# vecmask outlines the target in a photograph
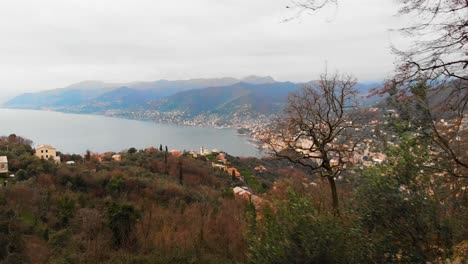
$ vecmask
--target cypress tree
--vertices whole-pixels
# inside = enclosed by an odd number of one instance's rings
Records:
[[[165,173],[168,174],[168,159],[167,161],[168,149],[166,145],[165,150],[164,156],[165,166]]]
[[[91,159],[91,151],[90,150],[86,150],[85,159],[86,161],[90,161]]]
[[[180,185],[183,185],[183,174],[182,161],[179,161],[179,181]]]

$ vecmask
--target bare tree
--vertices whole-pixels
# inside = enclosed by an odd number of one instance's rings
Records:
[[[359,109],[356,100],[357,92],[354,88],[356,81],[354,77],[337,74],[329,75],[325,73],[316,85],[305,85],[298,91],[288,96],[288,104],[283,115],[276,119],[265,140],[276,157],[283,158],[308,168],[312,174],[318,173],[328,180],[331,192],[333,212],[339,216],[339,206],[337,190],[335,181],[354,154],[357,144],[360,140],[355,135],[355,130],[359,125],[362,115],[358,114]]]
[[[449,174],[456,177],[465,176],[468,169],[468,162],[466,152],[467,139],[466,134],[466,116],[468,109],[468,4],[468,0],[399,0],[401,7],[399,11],[400,15],[415,17],[417,22],[400,29],[400,32],[412,38],[412,45],[404,51],[393,46],[393,52],[398,57],[394,76],[380,92],[385,93],[396,87],[401,95],[409,95],[409,99],[418,104],[426,106],[427,114],[432,120],[431,126],[434,146],[438,148],[438,156],[451,160],[445,168]],[[438,104],[421,104],[419,96],[412,93],[412,87],[423,79],[431,88],[430,92],[442,98]],[[336,2],[324,0],[294,0],[293,4],[296,8],[315,11]],[[445,121],[441,120],[445,117]]]
[[[399,58],[395,75],[392,81],[397,85],[399,90],[403,92],[410,91],[415,103],[423,106],[432,120],[430,124],[432,139],[437,153],[434,157],[434,162],[449,175],[457,177],[465,177],[468,170],[466,127],[466,119],[468,100],[468,50],[467,46],[468,40],[468,0],[402,0],[403,6],[400,10],[400,14],[407,15],[414,15],[419,18],[419,22],[399,30],[414,39],[412,46],[406,50],[392,49]],[[426,81],[432,89],[431,93],[426,99],[415,93],[410,89],[422,80]],[[439,97],[438,102],[430,102],[431,97]]]
[[[338,0],[291,0],[292,5],[293,7],[297,7],[314,11],[321,9],[330,4],[337,4]],[[291,6],[287,6],[287,8],[291,8]]]
[[[398,14],[416,17],[417,22],[411,25],[399,29],[402,33],[414,38],[410,48],[406,50],[401,50],[397,48],[393,48],[394,53],[399,57],[399,62],[397,65],[397,74],[395,79],[401,82],[411,80],[420,79],[422,74],[429,79],[434,79],[442,77],[449,77],[468,81],[468,50],[466,46],[468,42],[468,1],[464,0],[399,0],[401,7]],[[316,11],[332,4],[337,4],[338,0],[291,0],[292,7],[299,9],[298,16],[305,10]]]
[[[442,77],[448,77],[468,81],[468,50],[466,46],[468,42],[468,1],[462,0],[399,0],[403,3],[399,13],[403,15],[410,15],[418,18],[419,22],[404,28],[400,29],[401,32],[414,38],[413,45],[408,49],[403,51],[394,48],[394,51],[399,58],[400,62],[397,69],[397,80],[402,81],[412,80],[414,78],[420,78],[422,74],[429,79],[434,79]]]
[[[334,4],[335,6],[338,2],[338,0],[290,0],[291,4],[291,5],[286,6],[286,8],[297,11],[292,15],[292,16],[283,20],[285,22],[287,22],[299,17],[306,11],[317,11],[326,7],[327,6]]]

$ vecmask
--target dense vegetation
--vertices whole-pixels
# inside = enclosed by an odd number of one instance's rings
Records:
[[[371,122],[360,122],[363,112],[353,112],[362,109],[351,100],[357,94],[353,77],[344,81],[337,75],[330,80],[325,76],[318,85],[304,86],[300,91],[290,95],[285,116],[279,116],[276,128],[270,131],[274,140],[269,142],[276,156],[288,160],[252,159],[228,157],[228,163],[239,171],[243,178],[211,167],[211,161],[216,161],[217,153],[202,157],[169,155],[164,148],[143,150],[128,149],[117,162],[110,152],[99,161],[89,152],[83,157],[79,155],[61,155],[62,161],[74,161],[74,164],[57,164],[50,160],[40,160],[34,156],[30,141],[13,135],[0,139],[0,155],[9,157],[9,170],[16,176],[0,175],[0,263],[467,263],[468,259],[468,134],[466,118],[468,102],[466,69],[468,62],[465,55],[468,1],[401,0],[403,5],[400,14],[422,15],[423,21],[401,29],[416,38],[410,50],[402,51],[394,50],[400,59],[394,77],[377,93],[389,95],[382,107],[389,111],[375,110]],[[259,98],[243,87],[239,96],[230,90],[208,88],[204,90],[183,92],[162,103],[169,110],[193,110],[196,114],[209,112],[208,106],[215,105],[220,113],[230,113],[236,104],[249,104]],[[110,101],[106,106],[123,107],[109,103],[117,99],[134,104],[147,97],[128,88],[119,88],[99,98]],[[337,0],[294,0],[292,5],[304,10],[318,10]],[[366,158],[354,161],[357,144],[385,156],[385,160]],[[50,103],[41,96],[37,98],[24,96],[28,108],[36,101]],[[82,104],[88,96],[78,100],[73,92],[64,98],[74,97],[73,104]],[[273,99],[269,96],[266,88],[260,94],[262,98]],[[257,110],[269,109],[269,105],[256,105]],[[157,86],[163,90],[169,87],[162,81]],[[239,186],[244,194],[234,193],[233,188]],[[245,189],[251,190],[252,195],[245,194]]]
[[[51,161],[41,160],[32,155],[32,150],[29,145],[12,138],[3,138],[0,155],[8,155],[11,171],[16,173],[16,179],[8,178],[6,186],[0,188],[0,262],[11,263],[163,263],[226,263],[246,261],[246,246],[244,232],[246,224],[244,213],[244,201],[234,199],[232,188],[240,183],[221,171],[212,169],[206,161],[185,157],[168,157],[166,175],[165,170],[164,153],[156,150],[140,151],[129,150],[121,162],[113,161],[99,162],[91,156],[61,155],[64,160],[76,160],[75,165],[55,164]],[[183,164],[183,186],[179,183],[180,163]]]
[[[35,158],[29,141],[13,135],[1,139],[0,155],[8,155],[10,170],[16,174],[15,178],[2,178],[8,181],[0,190],[0,260],[4,263],[417,263],[450,261],[461,264],[468,256],[468,247],[466,178],[456,179],[426,171],[422,167],[430,157],[423,138],[404,130],[399,137],[400,145],[387,147],[388,162],[368,167],[354,168],[353,173],[347,173],[345,181],[338,181],[341,215],[334,216],[327,184],[323,179],[308,176],[307,172],[286,162],[228,157],[230,163],[240,170],[252,191],[259,196],[262,202],[254,203],[234,196],[231,188],[245,184],[225,173],[211,167],[206,157],[193,158],[187,155],[179,157],[168,155],[166,166],[165,151],[153,149],[144,150],[128,149],[120,162],[105,157],[101,163],[91,155],[62,155],[62,161],[75,160],[73,166]],[[266,169],[257,171],[258,165]]]

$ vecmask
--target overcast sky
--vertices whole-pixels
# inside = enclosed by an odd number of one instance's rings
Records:
[[[397,5],[393,0],[340,0],[340,6],[312,15],[303,14],[300,18],[286,23],[281,21],[293,15],[296,11],[284,8],[291,3],[286,0],[73,0],[12,0],[0,2],[0,97],[17,93],[63,87],[76,82],[87,80],[99,80],[111,82],[146,81],[161,79],[182,79],[206,77],[242,77],[248,75],[269,75],[278,80],[305,81],[313,79],[326,67],[352,73],[362,81],[379,80],[387,76],[393,68],[394,57],[390,51],[390,44],[399,42],[398,35],[388,29],[399,28],[402,18],[395,16]]]

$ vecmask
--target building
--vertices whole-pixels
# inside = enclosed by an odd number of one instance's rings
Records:
[[[35,151],[35,156],[36,156],[41,159],[48,159],[52,158],[55,162],[60,163],[60,157],[57,156],[55,148],[49,145],[41,145],[37,147]]]
[[[120,154],[116,154],[112,156],[112,159],[115,161],[121,161],[122,158]]]
[[[260,166],[256,166],[254,169],[255,171],[263,173],[264,172],[268,171],[266,167],[262,165],[258,165]]]
[[[218,164],[217,164],[213,162],[211,163],[213,168],[215,168],[219,169],[223,171],[227,171],[228,167],[226,165]]]
[[[210,155],[212,152],[207,149],[203,146],[201,146],[200,149],[200,155],[203,156]]]
[[[232,175],[234,171],[236,177],[238,178],[242,177],[241,176],[240,172],[235,168],[232,167],[228,168],[227,169],[227,173],[228,171],[229,175]]]
[[[0,156],[0,173],[8,173],[8,161],[7,156]]]
[[[197,152],[195,150],[191,150],[187,153],[190,155],[194,158],[197,158],[198,156]]]
[[[216,159],[217,161],[222,163],[225,164],[227,163],[226,155],[223,153],[219,153],[216,157]],[[213,152],[215,152],[214,150]]]
[[[234,187],[233,190],[233,192],[235,196],[243,199],[247,199],[247,200],[253,195],[247,190],[246,189],[248,188]]]
[[[181,151],[177,150],[171,150],[170,152],[172,156],[178,157],[182,156],[183,153]]]

